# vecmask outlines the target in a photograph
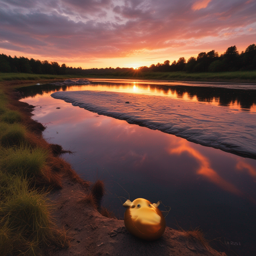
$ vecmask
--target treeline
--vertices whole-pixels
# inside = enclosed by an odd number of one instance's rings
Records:
[[[147,67],[141,67],[140,70],[143,71],[173,72],[176,71],[185,71],[189,73],[196,72],[194,73],[203,72],[216,72],[239,71],[245,71],[256,70],[256,44],[251,44],[253,45],[248,46],[244,52],[239,53],[236,46],[232,46],[227,49],[225,53],[220,55],[214,50],[207,52],[202,52],[198,54],[197,58],[192,57],[186,62],[184,57],[179,58],[178,62],[174,61],[170,66],[170,61],[166,60],[163,64],[158,63],[157,65],[152,64],[149,68]]]
[[[41,62],[40,60],[36,60],[32,58],[30,59],[23,57],[21,57],[17,58],[16,56],[13,58],[4,54],[0,54],[0,72],[9,73],[7,72],[22,73],[47,74],[61,75],[68,74],[80,74],[82,73],[82,69],[81,67],[75,68],[71,67],[67,67],[65,63],[60,66],[57,62],[49,62],[46,60]]]
[[[167,60],[163,63],[153,64],[149,67],[145,66],[139,68],[135,71],[131,68],[119,68],[113,69],[112,67],[103,69],[103,68],[98,69],[96,68],[85,70],[85,73],[90,74],[103,74],[122,75],[133,75],[137,73],[146,72],[169,72],[184,71],[188,73],[211,72],[243,71],[256,70],[256,44],[251,44],[253,45],[248,46],[244,52],[239,53],[236,46],[232,46],[227,49],[225,53],[220,55],[214,50],[207,52],[202,52],[198,54],[197,58],[193,57],[189,58],[187,62],[184,57],[179,58],[179,61],[174,61],[171,65],[169,60]]]
[[[252,44],[239,54],[236,46],[232,46],[227,49],[225,53],[220,55],[214,50],[207,52],[202,52],[198,54],[197,58],[193,57],[189,58],[187,62],[184,57],[179,58],[179,61],[174,61],[171,65],[169,60],[167,60],[163,63],[153,64],[149,67],[146,66],[138,68],[138,70],[134,70],[133,68],[99,68],[86,69],[69,67],[67,67],[65,63],[60,66],[57,62],[49,62],[46,60],[41,62],[40,60],[30,59],[23,57],[17,58],[16,56],[13,58],[4,54],[0,54],[0,72],[18,72],[23,73],[46,74],[51,74],[62,75],[66,74],[77,75],[103,75],[126,76],[131,76],[145,72],[169,72],[184,71],[188,73],[211,72],[243,71],[256,70],[256,44]]]

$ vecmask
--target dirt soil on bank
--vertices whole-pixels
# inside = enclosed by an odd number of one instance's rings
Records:
[[[86,204],[83,199],[87,197],[87,191],[79,184],[68,179],[63,179],[63,189],[55,191],[51,193],[50,198],[57,206],[54,214],[59,226],[64,226],[67,231],[67,235],[71,237],[71,245],[68,249],[60,250],[50,250],[49,256],[87,255],[108,256],[106,255],[114,256],[118,255],[123,256],[161,255],[162,256],[173,255],[177,256],[212,255],[227,255],[224,253],[219,253],[208,246],[206,247],[196,239],[187,237],[186,232],[178,231],[167,227],[163,236],[158,241],[149,242],[140,240],[128,233],[124,225],[124,221],[111,218],[104,217],[94,208],[90,204]]]
[[[188,256],[201,255],[225,256],[226,254],[215,251],[211,247],[192,236],[188,236],[187,232],[180,231],[167,227],[164,234],[159,240],[151,242],[143,241],[129,234],[124,225],[124,221],[113,218],[109,218],[102,216],[92,204],[86,199],[90,193],[90,188],[86,186],[86,182],[81,182],[81,180],[72,178],[70,175],[63,173],[62,178],[62,188],[53,190],[48,196],[55,206],[53,213],[54,218],[58,226],[67,230],[67,234],[70,238],[70,247],[63,249],[53,247],[45,248],[45,256],[76,256],[80,255],[87,256],[93,255],[98,256],[102,255],[138,256],[159,255],[163,256],[167,255],[180,256],[184,255]],[[42,137],[43,126],[30,118],[34,107],[17,100],[21,97],[17,93],[13,93],[13,99],[16,103],[16,107],[25,115],[26,113],[28,129],[34,132],[38,136]]]

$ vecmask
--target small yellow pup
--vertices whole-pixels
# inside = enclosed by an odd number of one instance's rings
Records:
[[[155,240],[161,237],[165,230],[166,225],[165,220],[161,212],[158,208],[160,202],[151,204],[151,202],[145,199],[141,198],[137,198],[132,203],[129,199],[122,205],[127,208],[124,217],[125,226],[130,233],[139,238],[146,240]]]

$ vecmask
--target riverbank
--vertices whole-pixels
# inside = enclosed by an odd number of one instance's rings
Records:
[[[80,78],[105,78],[128,79],[147,79],[151,80],[182,81],[194,81],[207,82],[224,82],[247,83],[256,83],[256,71],[244,71],[230,72],[208,73],[197,73],[175,72],[143,72],[135,70],[127,72],[114,70],[104,74],[90,72],[83,74],[75,76],[75,77]],[[50,75],[38,74],[16,73],[0,73],[0,81],[21,80],[37,80],[62,79],[75,78],[74,75]]]
[[[64,229],[57,226],[51,213],[53,206],[47,197],[49,191],[62,188],[62,177],[69,177],[69,179],[74,180],[87,188],[88,184],[80,179],[70,166],[60,158],[56,157],[62,152],[61,147],[47,143],[42,137],[42,132],[45,128],[43,125],[31,119],[31,113],[34,107],[19,101],[20,95],[12,89],[18,84],[16,83],[9,82],[0,84],[0,170],[0,254],[4,256],[9,255],[43,255],[46,247],[49,246],[65,248],[69,246],[69,240]]]
[[[92,199],[90,191],[87,187],[88,184],[84,182],[72,171],[71,167],[60,158],[53,155],[54,153],[51,148],[50,156],[51,154],[53,165],[50,170],[58,170],[60,181],[59,187],[54,189],[48,196],[56,206],[52,214],[60,229],[66,228],[66,235],[70,237],[70,247],[62,250],[55,246],[47,250],[49,255],[108,255],[171,255],[226,255],[217,252],[210,248],[204,240],[199,232],[190,232],[178,231],[168,228],[163,237],[159,240],[154,242],[148,243],[141,241],[133,237],[126,232],[123,221],[104,217],[97,211]],[[30,114],[33,108],[27,104],[17,101],[19,96],[12,93],[11,89],[18,86],[17,82],[11,83],[9,82],[4,85],[9,87],[5,87],[9,102],[12,101],[12,105],[16,107],[25,117],[20,121],[25,123],[32,134],[37,135],[37,147],[44,145],[50,151],[51,146],[42,139],[40,129],[32,129],[34,121],[30,118]],[[62,166],[55,166],[61,161]],[[38,82],[42,83],[42,81],[35,81],[34,83]]]

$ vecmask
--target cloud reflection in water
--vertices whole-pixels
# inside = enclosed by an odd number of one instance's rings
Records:
[[[208,159],[195,149],[191,147],[187,141],[182,140],[177,148],[171,149],[170,152],[172,154],[177,154],[179,155],[185,152],[186,152],[195,158],[199,163],[200,164],[198,169],[197,170],[197,174],[205,177],[213,183],[214,183],[223,189],[230,192],[240,196],[242,195],[242,192],[238,189],[232,184],[228,182],[224,179],[214,170],[210,167],[210,163]]]

